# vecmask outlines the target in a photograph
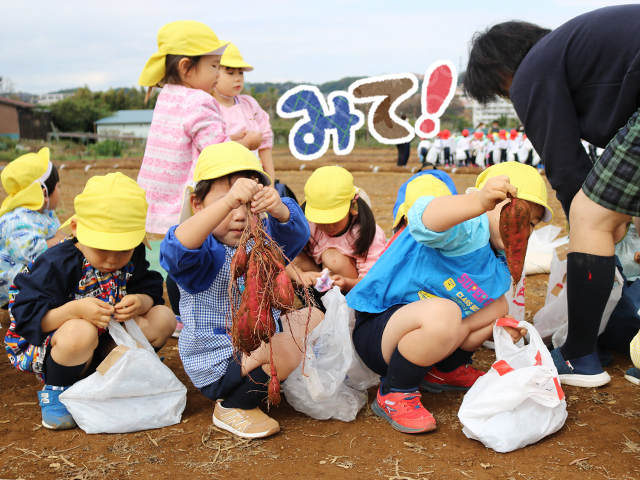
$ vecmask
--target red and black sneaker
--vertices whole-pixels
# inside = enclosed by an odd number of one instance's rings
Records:
[[[429,373],[425,376],[420,385],[421,390],[431,393],[438,393],[446,391],[467,391],[476,381],[480,377],[486,373],[478,370],[469,365],[464,365],[451,372],[447,373],[441,372],[434,367],[432,367]]]
[[[419,391],[411,392],[390,392],[386,395],[382,395],[378,389],[376,400],[373,402],[372,409],[374,413],[388,421],[394,429],[406,433],[420,433],[430,431],[436,429],[436,421],[430,412],[421,404],[421,394]]]

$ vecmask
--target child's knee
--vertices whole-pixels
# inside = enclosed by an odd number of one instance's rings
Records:
[[[357,274],[355,260],[343,254],[335,248],[329,248],[322,253],[322,262],[324,267],[328,268],[334,273],[340,274],[344,276],[348,276],[353,275],[353,271]]]
[[[175,331],[177,320],[175,315],[171,309],[162,305],[156,305],[149,310],[145,315],[148,322],[154,331],[155,335],[158,340],[166,341]]]
[[[67,321],[57,329],[52,339],[52,347],[58,349],[68,352],[75,352],[92,351],[96,349],[98,345],[98,329],[91,323],[81,319],[73,319]]]

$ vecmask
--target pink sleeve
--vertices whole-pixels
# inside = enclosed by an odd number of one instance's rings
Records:
[[[243,96],[251,106],[251,110],[255,113],[255,122],[257,126],[262,134],[262,142],[258,149],[258,150],[267,149],[272,149],[273,145],[273,133],[271,128],[269,118],[270,120],[269,114],[261,108],[257,101],[253,97],[247,96]]]
[[[231,141],[226,132],[226,123],[221,114],[219,106],[213,97],[202,92],[205,95],[198,95],[187,109],[187,117],[185,120],[185,131],[199,152],[209,145]]]
[[[383,230],[376,224],[376,233],[373,241],[369,249],[367,257],[364,261],[359,258],[356,258],[356,265],[359,278],[363,278],[373,265],[382,254],[384,252],[386,244],[386,237]]]

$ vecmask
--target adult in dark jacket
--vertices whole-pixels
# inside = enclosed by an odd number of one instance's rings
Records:
[[[510,98],[536,151],[540,154],[549,180],[569,219],[571,230],[567,270],[567,288],[569,328],[566,344],[552,352],[562,383],[586,387],[605,385],[611,378],[601,367],[595,352],[599,325],[615,277],[614,244],[623,234],[626,223],[631,216],[640,216],[640,85],[640,5],[624,5],[599,9],[572,19],[553,31],[524,22],[513,21],[496,25],[473,37],[465,81],[466,94],[485,104],[498,96]],[[594,165],[581,144],[581,139],[606,150]]]

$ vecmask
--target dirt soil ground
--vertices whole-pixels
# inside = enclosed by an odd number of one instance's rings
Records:
[[[317,421],[297,412],[284,401],[269,412],[280,422],[282,432],[267,440],[240,440],[214,428],[211,421],[213,405],[194,388],[184,372],[178,354],[177,340],[170,339],[161,352],[167,364],[188,388],[188,398],[181,424],[160,430],[118,435],[89,435],[78,429],[56,432],[42,428],[36,393],[42,386],[34,376],[17,371],[6,360],[0,362],[0,477],[7,479],[27,478],[78,479],[236,478],[383,479],[391,480],[448,479],[640,479],[640,390],[623,378],[623,372],[632,365],[628,358],[616,356],[608,370],[613,379],[609,385],[596,389],[565,388],[569,414],[565,426],[557,433],[521,450],[507,454],[499,454],[464,436],[456,414],[464,396],[459,393],[423,394],[423,403],[434,415],[438,423],[437,431],[422,435],[407,435],[395,431],[368,408],[362,410],[354,422]],[[297,162],[285,149],[274,152],[277,177],[290,186],[301,201],[304,184],[312,170],[322,165],[340,164],[353,171],[356,184],[367,191],[372,200],[377,222],[390,236],[393,206],[398,188],[417,167],[414,153],[408,168],[395,167],[395,149],[360,149],[345,157],[328,155],[315,162]],[[73,213],[73,199],[91,176],[114,171],[114,167],[135,179],[141,159],[116,159],[95,164],[69,161],[61,172],[62,200],[57,210],[63,221]],[[526,319],[530,321],[543,304],[546,293],[547,275],[527,277]],[[459,192],[474,184],[478,170],[459,169],[452,175]],[[492,351],[482,349],[475,355],[475,366],[487,371],[496,357]],[[564,218],[560,206],[552,193],[551,205],[556,214],[553,224],[564,226]],[[4,330],[8,325],[7,311],[0,311],[0,324]],[[376,397],[374,388],[369,391],[369,403]]]

